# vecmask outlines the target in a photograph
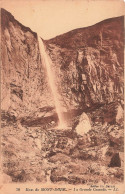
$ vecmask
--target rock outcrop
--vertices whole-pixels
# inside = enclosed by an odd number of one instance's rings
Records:
[[[16,20],[10,13],[3,9],[1,9],[1,22],[2,38],[1,36],[2,42],[2,50],[1,57],[2,55],[1,78],[1,90],[2,110],[8,111],[17,116],[20,117],[25,114],[27,115],[32,113],[36,111],[40,112],[39,108],[49,106],[53,106],[53,100],[50,94],[51,92],[48,86],[44,68],[41,60],[38,43],[37,38],[37,34],[32,31],[28,28],[24,26]]]
[[[123,27],[124,17],[118,17],[105,20],[99,23],[89,27],[77,29],[56,37],[50,40],[46,41],[47,47],[52,60],[55,65],[55,67],[60,69],[60,77],[58,85],[60,86],[60,91],[67,106],[71,108],[80,106],[82,107],[91,106],[96,103],[100,104],[105,103],[109,103],[114,101],[118,98],[123,100],[123,69],[124,65],[123,52],[123,34],[124,32]]]
[[[119,153],[115,153],[111,159],[109,166],[110,167],[120,167],[121,165],[121,160],[119,156]]]
[[[80,117],[78,125],[76,127],[76,132],[78,135],[85,136],[83,135],[87,133],[91,130],[91,126],[89,118],[87,115],[88,114],[82,113],[82,115]]]

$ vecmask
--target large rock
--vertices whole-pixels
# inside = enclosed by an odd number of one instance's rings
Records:
[[[115,153],[112,157],[110,162],[109,167],[121,167],[121,160],[119,154],[120,153]]]
[[[89,118],[86,113],[82,113],[82,115],[80,117],[78,125],[76,127],[76,132],[78,135],[85,136],[83,135],[87,133],[91,130],[91,126]]]

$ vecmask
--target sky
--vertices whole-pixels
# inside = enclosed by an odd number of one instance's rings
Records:
[[[89,26],[99,22],[105,19],[119,16],[124,15],[125,7],[125,5],[124,0],[1,0],[1,7],[5,9],[10,12],[19,22],[26,26],[31,28],[32,31],[36,32],[44,39],[49,39],[74,29]]]

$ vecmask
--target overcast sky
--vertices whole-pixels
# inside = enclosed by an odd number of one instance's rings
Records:
[[[49,39],[54,37],[58,35],[69,31],[73,29],[89,26],[94,24],[105,19],[113,17],[120,16],[124,14],[124,1],[122,0],[2,0],[2,7],[11,12],[14,17],[20,22],[24,25],[31,28],[31,30],[35,31],[36,32],[44,39]]]

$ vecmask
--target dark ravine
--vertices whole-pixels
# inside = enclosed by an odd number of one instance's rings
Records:
[[[54,102],[48,82],[45,69],[41,59],[37,37],[37,33],[33,32],[30,28],[24,26],[13,17],[13,15],[4,9],[1,9],[1,30],[2,34],[1,39],[1,56],[2,60],[1,71],[1,100],[2,140],[3,170],[5,182],[45,182],[49,180],[54,183],[61,182],[71,184],[95,184],[101,181],[104,183],[118,183],[123,181],[123,171],[124,137],[123,112],[124,104],[124,79],[123,75],[124,69],[124,17],[122,16],[105,20],[94,25],[84,28],[76,29],[49,40],[43,40],[46,47],[46,51],[52,62],[53,71],[56,75],[56,81],[61,97],[60,101],[63,105],[63,113],[69,124],[67,129],[57,130],[56,125],[58,118],[55,111]],[[79,135],[76,129],[79,123],[86,118],[85,113],[90,122],[91,128],[85,135]]]

